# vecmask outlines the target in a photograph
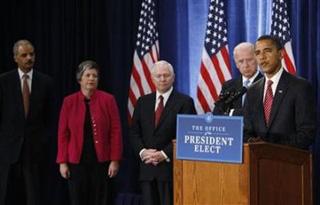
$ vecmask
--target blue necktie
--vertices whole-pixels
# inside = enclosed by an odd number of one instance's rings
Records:
[[[247,80],[243,82],[243,87],[249,88],[248,87],[248,86],[250,82],[250,81],[248,78]],[[245,101],[246,92],[242,97],[242,107],[244,104],[244,99]]]

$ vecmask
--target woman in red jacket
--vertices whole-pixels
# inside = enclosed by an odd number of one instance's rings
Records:
[[[122,144],[120,118],[116,102],[112,95],[97,89],[99,74],[99,67],[96,62],[88,60],[81,63],[76,74],[77,79],[80,85],[80,91],[65,97],[60,114],[58,134],[58,147],[57,162],[60,166],[60,173],[62,177],[68,180],[71,203],[73,205],[87,204],[94,205],[103,205],[107,204],[108,188],[109,179],[117,175],[119,167],[119,162],[122,152]]]

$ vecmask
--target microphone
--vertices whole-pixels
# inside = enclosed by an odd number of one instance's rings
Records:
[[[220,93],[219,98],[214,104],[215,104],[215,109],[213,110],[213,114],[219,115],[221,114],[225,114],[227,111],[229,107],[229,105],[224,102],[228,99],[229,99],[230,96],[234,94],[235,90],[233,89],[229,89],[222,93]]]
[[[215,103],[215,105],[218,105],[224,103],[230,96],[231,94],[232,96],[235,91],[234,90],[230,90],[222,93],[220,93],[219,98]]]
[[[226,99],[224,103],[228,105],[229,105],[234,101],[241,97],[241,96],[247,92],[247,88],[246,87],[242,87],[241,89],[235,92]]]

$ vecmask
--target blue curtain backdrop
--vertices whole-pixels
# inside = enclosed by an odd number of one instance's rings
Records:
[[[181,91],[190,95],[196,100],[196,88],[198,80],[199,70],[208,10],[209,0],[179,0],[173,1],[167,0],[159,1],[160,17],[160,51],[161,58],[172,62],[176,70],[176,88]],[[297,74],[307,79],[312,83],[318,104],[318,114],[320,105],[320,36],[320,1],[310,0],[287,0],[290,18],[292,42]],[[232,57],[232,51],[235,45],[243,41],[255,42],[258,36],[270,33],[271,15],[272,0],[258,0],[254,1],[250,0],[227,0],[227,14],[228,30],[229,52]],[[320,139],[317,137],[313,147],[314,153],[314,169],[315,177],[314,181],[315,189],[315,196],[318,198],[320,194],[320,182],[319,178],[320,168]],[[232,58],[232,73],[234,77],[239,75]],[[316,204],[320,204],[319,198]],[[319,113],[317,118],[320,119]]]

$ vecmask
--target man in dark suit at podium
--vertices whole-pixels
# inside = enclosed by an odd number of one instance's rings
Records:
[[[261,140],[274,143],[292,146],[299,148],[306,149],[312,144],[316,133],[316,113],[315,100],[311,85],[307,80],[294,76],[286,72],[282,66],[281,62],[282,58],[282,46],[279,40],[272,36],[265,35],[258,38],[255,45],[255,55],[259,65],[266,76],[253,85],[248,90],[244,110],[244,119],[245,125],[244,127],[245,141],[257,141]]]
[[[263,76],[257,69],[258,65],[254,55],[254,44],[247,42],[242,42],[235,47],[233,52],[234,60],[239,71],[242,76],[227,81],[222,85],[222,89],[219,96],[219,100],[214,108],[213,114],[218,115],[233,115],[242,116],[243,112],[242,110],[245,97],[245,93],[243,96],[240,96],[229,104],[226,101],[231,94],[240,91],[243,87],[247,88]],[[225,100],[222,99],[225,97]]]
[[[175,75],[171,64],[165,61],[160,61],[154,64],[152,71],[152,79],[156,88],[156,92],[140,97],[134,111],[132,125],[130,131],[130,138],[135,154],[139,159],[140,167],[139,179],[141,184],[143,205],[173,205],[173,185],[172,181],[173,169],[172,164],[173,158],[173,146],[172,141],[175,137],[176,133],[176,120],[177,114],[195,114],[196,112],[192,98],[178,92],[173,89],[173,84]]]
[[[18,40],[13,47],[14,59],[17,64],[18,68],[3,74],[0,77],[0,204],[5,205],[5,201],[7,190],[7,184],[13,184],[12,190],[16,193],[11,193],[16,201],[24,196],[17,195],[16,191],[20,188],[9,179],[23,178],[25,188],[27,205],[43,205],[40,201],[41,195],[41,191],[39,177],[42,162],[45,159],[48,140],[46,134],[47,134],[50,121],[51,106],[52,82],[51,78],[33,69],[35,58],[35,53],[33,45],[28,40]],[[20,204],[25,202],[10,202]]]

